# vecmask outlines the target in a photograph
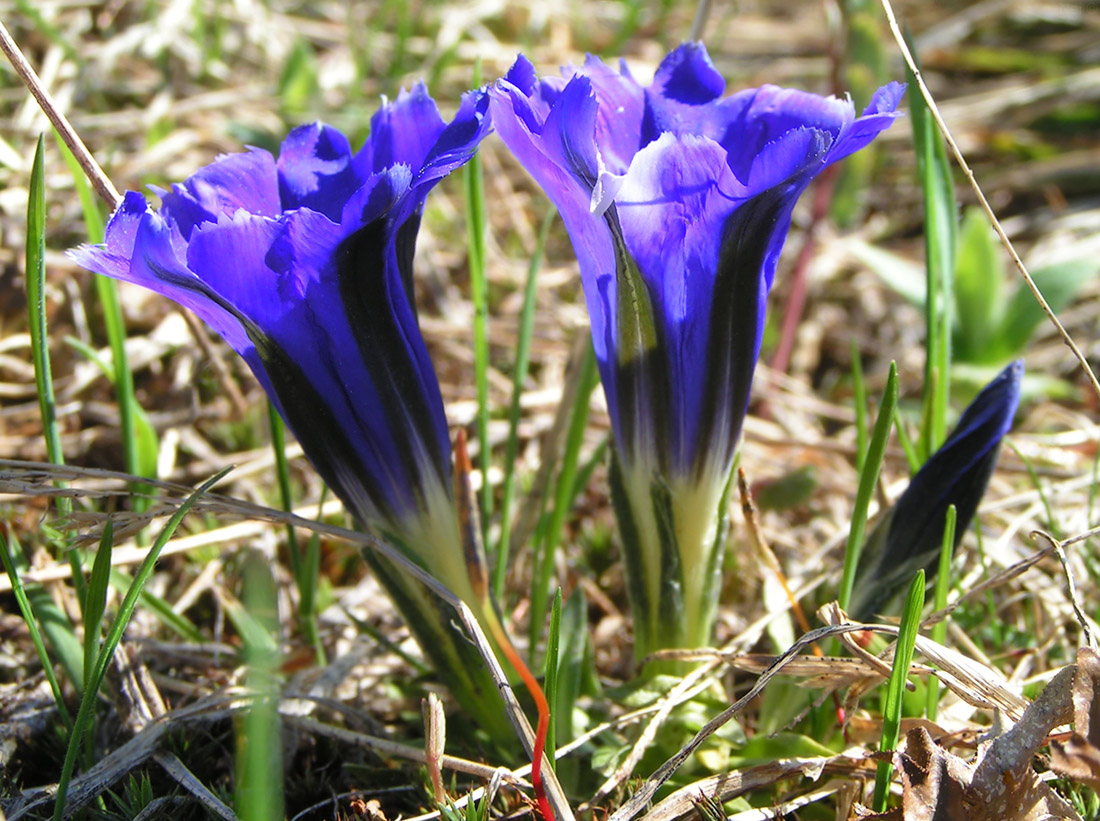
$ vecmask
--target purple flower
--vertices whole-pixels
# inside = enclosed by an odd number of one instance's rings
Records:
[[[439,387],[418,326],[413,299],[412,260],[422,208],[428,192],[443,176],[468,161],[489,129],[484,92],[466,94],[454,121],[446,126],[422,83],[375,113],[368,142],[355,154],[341,132],[320,123],[295,128],[284,142],[277,160],[264,150],[224,156],[161,195],[161,211],[152,210],[140,193],[129,192],[108,225],[105,245],[81,247],[72,254],[80,264],[96,272],[145,286],[188,308],[214,328],[247,362],[294,432],[315,467],[361,522],[399,522],[418,515],[428,499],[450,492],[450,442]]]
[[[818,172],[863,147],[892,123],[904,86],[894,83],[880,89],[860,118],[849,101],[768,86],[723,97],[725,84],[701,44],[688,42],[665,58],[648,88],[636,83],[624,64],[617,73],[594,57],[556,77],[540,79],[522,55],[491,92],[494,129],[559,209],[579,260],[597,358],[612,423],[623,491],[637,521],[622,526],[643,541],[664,529],[665,535],[631,559],[632,546],[625,545],[640,650],[708,640],[713,603],[718,510],[738,442],[764,326],[765,304],[796,200]],[[649,640],[651,632],[666,632],[670,621],[696,620],[693,635]],[[667,500],[669,511],[652,513],[658,496]]]
[[[936,576],[948,509],[953,504],[956,508],[955,547],[965,534],[983,496],[996,463],[1002,439],[1010,430],[1018,406],[1024,369],[1022,359],[1008,366],[984,388],[966,409],[950,436],[913,477],[906,489],[869,537],[861,555],[849,611],[853,618],[861,621],[873,618],[908,584],[919,569],[925,569],[929,582]]]
[[[314,466],[359,522],[379,530],[480,614],[492,617],[491,604],[472,589],[451,484],[451,450],[440,388],[419,328],[413,297],[413,254],[425,197],[441,178],[468,161],[490,129],[485,91],[467,93],[452,123],[445,124],[425,87],[420,84],[383,105],[372,119],[370,139],[355,153],[342,133],[321,123],[295,128],[284,142],[277,160],[261,149],[222,157],[161,195],[161,210],[152,209],[141,194],[129,192],[109,222],[104,245],[77,248],[73,258],[90,270],[147,287],[191,310],[217,331],[245,360],[298,439]],[[398,567],[368,552],[367,557],[441,675],[481,728],[499,740],[511,737],[497,690],[470,642],[453,628],[453,615]]]

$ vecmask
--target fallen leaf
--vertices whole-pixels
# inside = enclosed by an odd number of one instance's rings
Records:
[[[1075,731],[1066,742],[1051,741],[1051,769],[1062,777],[1085,784],[1100,791],[1100,655],[1090,648],[1079,648],[1077,656],[1077,669],[1072,689]]]

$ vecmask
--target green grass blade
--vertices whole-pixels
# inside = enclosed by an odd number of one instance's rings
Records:
[[[896,748],[899,736],[904,694],[924,603],[925,587],[925,575],[923,570],[919,570],[909,588],[899,630],[892,671],[887,686],[883,710],[883,726],[880,750],[891,751]],[[893,768],[890,761],[880,761],[877,769],[873,803],[873,809],[877,812],[886,812],[890,782]]]
[[[909,434],[902,418],[899,410],[895,408],[895,429],[897,433],[899,443],[905,455],[910,475],[911,476],[915,475],[920,468],[922,464],[913,441]]]
[[[305,630],[306,638],[314,649],[316,665],[324,666],[327,662],[318,621],[317,603],[320,580],[320,536],[312,533],[308,541],[303,564],[303,575],[305,582],[300,591],[300,605],[303,619],[305,619]]]
[[[610,439],[609,433],[600,440],[585,463],[581,465],[576,474],[571,497],[575,498],[580,495],[589,484],[596,469],[605,462],[606,454]]]
[[[925,400],[930,413],[922,435],[922,458],[926,459],[937,450],[946,437],[948,403],[950,392],[950,382],[953,285],[957,240],[957,209],[952,176],[943,139],[931,116],[921,94],[911,94],[910,109],[919,180],[923,191],[925,212],[926,292],[926,349]],[[909,74],[910,88],[916,88],[915,79]]]
[[[44,137],[39,135],[29,182],[25,255],[26,285],[33,366],[48,460],[54,464],[65,464],[56,410],[56,404],[49,353],[45,298],[45,202]],[[67,555],[78,600],[83,603],[85,597],[81,550],[69,550]],[[67,618],[51,603],[41,600],[41,606],[46,610],[38,612],[40,618],[56,611],[57,620],[52,615],[44,625],[49,634],[56,628],[73,633]],[[49,636],[62,643],[54,648],[63,654],[61,660],[68,673],[73,674],[78,667],[69,656],[71,642],[59,633]],[[64,518],[72,512],[72,500],[63,496],[57,498],[57,511]],[[41,598],[36,587],[29,592],[32,603]],[[83,678],[76,678],[73,684],[79,688]]]
[[[84,607],[84,690],[88,685],[87,677],[91,674],[100,650],[100,638],[110,580],[111,558],[113,547],[113,523],[108,519],[100,539],[88,585]]]
[[[267,404],[269,428],[282,509],[287,512],[293,512],[293,497],[290,486],[289,467],[285,452],[286,443],[284,423],[273,403],[269,400]],[[295,531],[291,525],[286,525],[288,549],[293,575],[300,588],[302,583],[302,558]]]
[[[475,154],[463,169],[464,196],[467,222],[467,235],[471,298],[474,312],[473,330],[475,380],[477,403],[476,428],[479,445],[479,464],[482,472],[481,517],[483,542],[489,545],[488,532],[493,512],[492,488],[489,479],[491,452],[489,441],[489,392],[488,375],[490,353],[488,339],[488,292],[486,250],[487,221],[485,203],[484,179],[479,156]],[[475,86],[480,84],[480,62],[475,67]]]
[[[957,510],[955,505],[950,505],[946,514],[944,533],[934,591],[934,610],[939,611],[946,607],[950,584],[949,576],[955,540]],[[933,676],[928,678],[926,718],[931,721],[936,721],[940,691],[938,678]],[[947,620],[945,619],[932,626],[931,639],[940,644],[944,644],[947,632]]]
[[[535,249],[529,264],[519,325],[513,377],[513,386],[509,416],[509,429],[504,464],[504,477],[500,507],[500,535],[496,552],[492,588],[497,602],[502,600],[509,557],[508,553],[511,536],[511,518],[517,479],[515,470],[518,451],[518,433],[521,411],[521,399],[528,371],[530,348],[534,325],[538,276],[549,231],[557,211],[551,207],[544,218],[540,228]]]
[[[30,333],[37,392],[45,436],[48,459],[55,464],[63,464],[64,460],[56,412],[56,405],[48,347],[45,298],[45,193],[44,170],[44,139],[40,134],[34,158],[29,186],[27,214],[27,233],[25,253],[27,298],[30,315]],[[58,507],[63,515],[68,513],[69,499],[59,496]]]
[[[853,338],[851,342],[851,365],[853,389],[853,401],[855,406],[856,426],[856,464],[857,472],[862,473],[866,456],[868,444],[867,418],[868,414],[866,387],[863,375],[861,356],[857,341]]]
[[[591,393],[599,380],[593,349],[588,345],[580,366],[579,382],[553,496],[553,504],[536,559],[531,591],[530,648],[530,658],[534,660],[540,634],[545,622],[550,584],[555,557],[565,520],[571,508],[580,453],[588,420]]]
[[[31,604],[9,549],[9,544],[5,536],[4,529],[0,529],[0,557],[11,584],[11,588],[52,692],[58,709],[63,721],[67,727],[72,728],[72,719],[67,709],[50,659]]]
[[[63,821],[65,800],[76,759],[84,734],[90,725],[98,692],[118,644],[138,602],[141,592],[154,570],[159,555],[195,502],[230,471],[231,466],[216,474],[190,495],[168,521],[139,567],[133,583],[127,591],[105,638],[93,672],[89,679],[89,687],[85,688],[70,738],[58,784],[53,817],[55,821]]]
[[[551,608],[550,624],[548,633],[545,663],[544,685],[545,695],[550,708],[551,719],[546,736],[545,747],[551,767],[555,767],[555,758],[552,752],[557,749],[556,738],[556,713],[559,690],[559,651],[562,610],[562,591],[560,585],[556,591]]]
[[[869,506],[885,454],[886,446],[893,423],[898,393],[897,365],[892,361],[888,378],[861,475],[844,557],[843,573],[838,598],[841,608],[847,608],[851,596],[860,551],[863,543]]]

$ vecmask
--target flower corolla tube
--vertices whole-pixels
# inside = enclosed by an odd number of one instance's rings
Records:
[[[559,210],[579,261],[594,346],[613,429],[613,492],[619,517],[638,657],[665,647],[693,647],[708,644],[714,619],[724,530],[724,500],[762,338],[767,297],[798,197],[821,170],[867,145],[893,122],[904,87],[896,82],[881,88],[858,118],[850,101],[767,85],[725,96],[725,83],[700,43],[686,43],[665,57],[648,87],[637,83],[623,62],[617,72],[594,57],[553,77],[540,78],[522,55],[491,91],[494,129]]]

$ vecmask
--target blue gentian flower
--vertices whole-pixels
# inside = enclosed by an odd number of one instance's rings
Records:
[[[379,530],[475,609],[487,605],[471,590],[453,497],[449,435],[440,390],[418,323],[413,294],[413,254],[425,198],[440,179],[469,160],[490,128],[485,91],[466,93],[452,122],[445,124],[423,83],[382,106],[372,119],[370,138],[356,153],[338,130],[320,123],[298,127],[285,139],[277,159],[260,149],[222,157],[161,195],[159,212],[140,193],[128,192],[109,222],[104,245],[79,247],[72,255],[84,268],[154,290],[196,313],[245,360],[298,439],[312,464],[359,522]],[[391,565],[376,559],[373,563],[430,656],[462,701],[464,688],[485,689],[495,712],[494,722],[508,733],[492,683],[476,679],[480,664],[427,594]]]
[[[894,83],[879,90],[860,118],[849,101],[769,86],[724,96],[725,84],[700,43],[687,43],[666,57],[648,88],[637,83],[623,63],[618,73],[593,57],[555,77],[541,79],[522,55],[491,92],[494,129],[559,209],[579,260],[595,349],[614,433],[618,496],[631,510],[619,505],[638,654],[669,646],[697,646],[710,640],[720,555],[721,511],[761,342],[766,301],[796,201],[818,172],[863,147],[892,123],[904,86]]]
[[[961,541],[971,522],[996,464],[1001,442],[1010,429],[1018,406],[1024,369],[1023,362],[1018,360],[1008,366],[984,388],[965,410],[953,432],[912,478],[907,488],[873,530],[861,552],[849,612],[855,620],[866,621],[879,613],[909,584],[918,570],[924,569],[929,582],[936,576],[948,509],[953,504],[956,508],[955,547]]]

